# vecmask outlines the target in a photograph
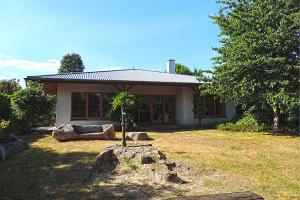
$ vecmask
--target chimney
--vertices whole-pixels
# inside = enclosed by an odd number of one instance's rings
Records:
[[[173,59],[169,59],[166,63],[166,72],[169,73],[175,74],[175,60]]]

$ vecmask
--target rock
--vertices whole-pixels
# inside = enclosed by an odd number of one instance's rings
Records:
[[[53,137],[59,141],[76,140],[82,139],[83,140],[114,140],[115,138],[115,130],[113,124],[93,125],[88,125],[84,126],[68,124],[65,124],[60,126],[53,130],[52,135]]]
[[[9,139],[7,143],[3,144],[0,145],[0,155],[2,160],[5,160],[7,157],[15,154],[26,149],[26,143],[22,140],[17,138],[16,136],[12,135],[7,139]]]
[[[160,160],[165,159],[165,155],[161,152],[157,150],[151,145],[138,145],[123,147],[118,145],[114,145],[107,148],[100,153],[96,158],[95,165],[94,163],[95,168],[100,170],[100,171],[104,168],[110,168],[102,165],[106,165],[105,161],[111,164],[108,164],[109,166],[116,167],[116,164],[124,162],[124,161],[129,159],[141,164],[148,164],[157,162]],[[114,163],[112,165],[111,162],[112,162]]]
[[[96,161],[93,166],[93,168],[98,170],[102,172],[105,172],[110,171],[114,169],[118,163],[118,161],[113,153],[113,149],[109,149],[109,148],[103,151],[96,157]]]
[[[150,156],[144,155],[142,156],[141,157],[141,164],[148,164],[153,163],[156,161]]]
[[[188,196],[180,197],[169,198],[169,200],[264,200],[264,198],[263,197],[252,192],[247,191],[245,192],[226,193],[225,193],[209,195],[191,196],[189,198]]]
[[[173,171],[173,170],[176,166],[176,163],[174,162],[165,162],[164,164],[167,166],[168,170]]]
[[[76,131],[76,133],[81,134],[90,133],[103,132],[103,129],[101,125],[84,125],[86,126],[80,125],[73,125],[73,126]]]
[[[130,132],[128,133],[127,134],[126,139],[133,140],[148,140],[149,138],[146,132]]]
[[[73,126],[74,125],[69,124],[65,124],[63,125],[62,125],[53,130],[52,134],[53,138],[57,139],[59,141],[64,141],[72,139],[75,137],[76,137],[77,134]]]
[[[179,182],[178,178],[177,173],[173,172],[167,172],[169,173],[165,174],[165,177],[164,177],[167,182],[179,183],[177,182]]]

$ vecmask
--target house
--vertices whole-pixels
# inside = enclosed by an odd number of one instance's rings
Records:
[[[175,74],[175,60],[168,60],[166,66],[166,72],[160,72],[136,69],[102,71],[73,73],[56,74],[35,76],[28,76],[26,80],[40,81],[44,83],[45,90],[53,93],[57,95],[56,114],[56,124],[70,123],[75,124],[98,124],[107,123],[107,113],[110,107],[109,103],[113,96],[121,90],[126,90],[135,95],[141,101],[140,105],[136,110],[136,122],[141,125],[164,124],[179,124],[186,125],[199,123],[197,116],[194,112],[194,103],[193,98],[199,83],[195,76]],[[235,106],[230,103],[222,103],[212,96],[207,96],[202,99],[207,110],[202,123],[208,123],[229,120],[235,116]]]

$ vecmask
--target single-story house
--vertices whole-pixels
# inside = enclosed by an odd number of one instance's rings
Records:
[[[57,96],[56,111],[56,125],[67,123],[76,124],[102,124],[108,122],[107,113],[110,107],[109,103],[112,97],[121,90],[126,90],[133,94],[142,102],[136,111],[136,122],[141,125],[170,124],[190,125],[199,123],[197,116],[194,112],[194,103],[193,99],[199,82],[195,76],[187,75],[175,74],[175,60],[168,60],[166,66],[166,72],[161,72],[137,69],[116,70],[57,74],[33,76],[28,76],[26,80],[40,81],[44,83],[44,89],[49,92],[53,93]],[[207,110],[202,123],[209,123],[229,120],[234,117],[236,113],[235,106],[231,103],[222,103],[216,98],[212,96],[207,96],[202,99]]]

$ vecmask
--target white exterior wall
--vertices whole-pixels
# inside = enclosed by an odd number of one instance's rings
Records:
[[[101,124],[109,122],[97,120],[93,121],[89,120],[81,120],[71,121],[71,92],[117,92],[117,89],[113,85],[107,84],[96,84],[62,83],[58,83],[57,86],[56,120],[56,124],[58,125],[66,123],[79,124]],[[177,124],[198,124],[198,119],[194,119],[193,106],[193,91],[191,87],[183,86],[135,86],[128,91],[136,95],[176,95],[176,118]],[[203,123],[212,123],[218,121],[223,121],[228,120],[235,116],[235,106],[232,104],[226,104],[226,118],[213,118],[203,119]]]

